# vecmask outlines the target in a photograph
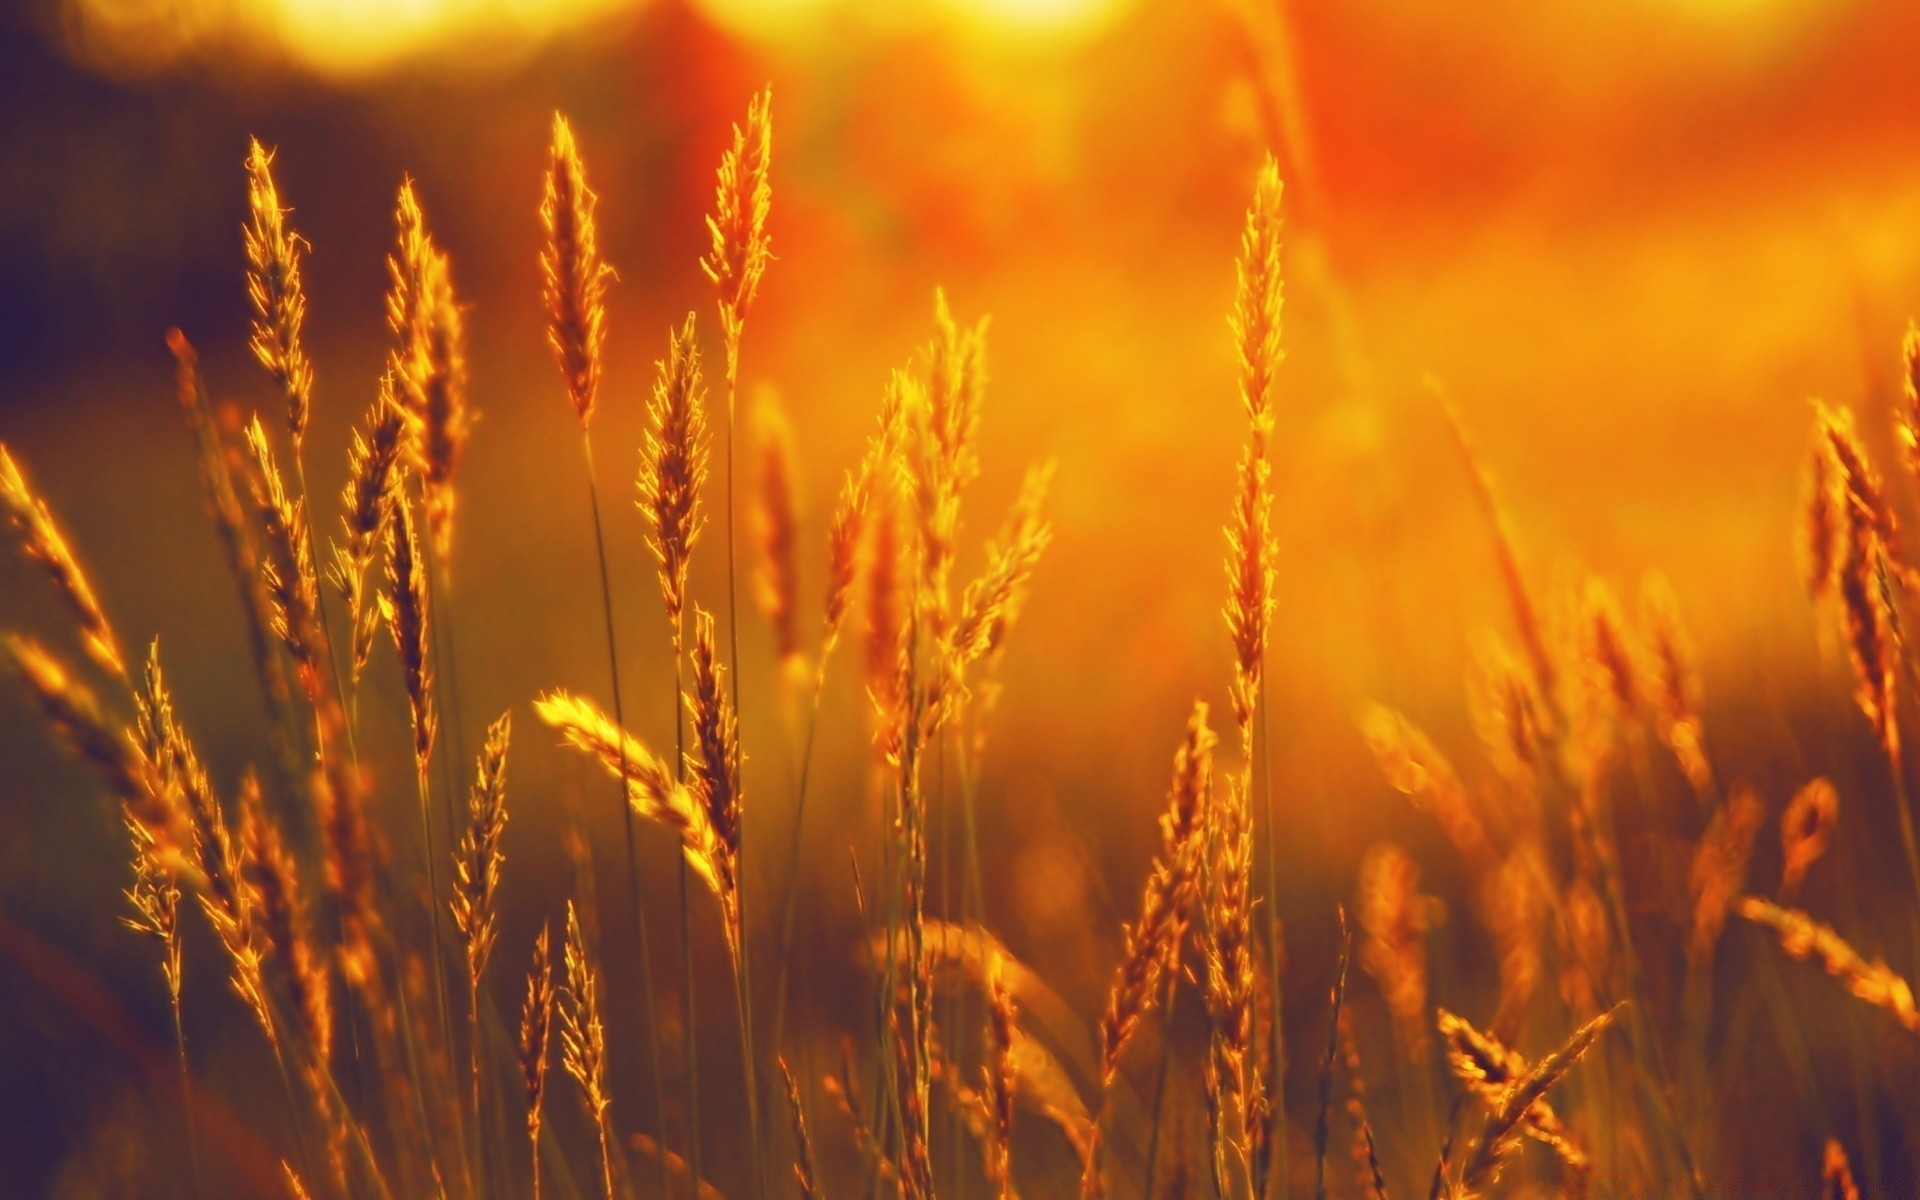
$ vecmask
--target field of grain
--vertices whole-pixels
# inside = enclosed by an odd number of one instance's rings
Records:
[[[1503,2],[1448,20],[1409,0],[952,0],[920,7],[859,0],[356,4],[44,0],[1,30],[0,292],[0,1171],[8,1195],[78,1198],[1173,1197],[1920,1196],[1920,847],[1915,834],[1920,538],[1920,108],[1919,17],[1894,3],[1709,0],[1593,11]]]

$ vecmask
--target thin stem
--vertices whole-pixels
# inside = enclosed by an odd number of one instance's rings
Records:
[[[1271,1015],[1268,1152],[1270,1156],[1262,1196],[1271,1191],[1277,1175],[1282,1200],[1289,1194],[1290,1175],[1285,1123],[1285,1054],[1279,918],[1278,873],[1276,842],[1277,811],[1273,800],[1271,762],[1272,748],[1267,690],[1268,673],[1263,667],[1260,686],[1259,713],[1260,752],[1257,756],[1265,811],[1266,919],[1272,1011]]]
[[[1157,1162],[1161,1133],[1163,1108],[1173,1054],[1173,1025],[1178,988],[1178,971],[1168,971],[1166,992],[1162,1010],[1162,1045],[1152,1108],[1152,1121],[1146,1158],[1142,1195],[1150,1200],[1154,1195]]]
[[[393,997],[397,1005],[402,1048],[416,1120],[425,1146],[427,1160],[437,1193],[445,1200],[445,1187],[437,1148],[434,1143],[431,1126],[425,1109],[423,1081],[413,1035],[414,1030],[398,946],[388,946],[393,958]],[[383,1046],[381,1057],[384,1062],[391,1050]],[[282,1075],[286,1074],[282,1062]]]
[[[444,669],[446,705],[441,723],[443,736],[450,725],[452,737],[440,736],[435,747],[442,778],[443,820],[447,838],[451,843],[457,826],[454,805],[458,789],[456,761],[464,759],[455,661],[449,564],[446,557],[431,549],[427,558],[430,601],[440,620],[433,625],[434,648]],[[450,1062],[455,1055],[455,1036],[446,999],[445,970],[440,940],[440,893],[434,879],[435,854],[430,830],[427,834],[430,890],[429,913],[434,932],[435,978],[442,1027]],[[483,1172],[484,1141],[479,1122],[477,1073],[475,1083],[474,1154],[462,1154],[463,1170]],[[423,766],[422,778],[423,830],[427,830],[430,819],[426,792],[430,790]],[[478,1060],[480,1032],[476,1009],[470,1032],[473,1059]]]
[[[760,1126],[757,1093],[756,1060],[752,1027],[750,998],[751,992],[749,958],[743,925],[737,932],[736,941],[735,972],[743,1070],[750,1129],[750,1143],[754,1164],[753,1171],[757,1189],[763,1200],[765,1196],[764,1164],[761,1153]]]
[[[483,1195],[486,1191],[486,1140],[483,1134],[482,1057],[481,1015],[479,997],[479,977],[470,973],[470,1062],[473,1129],[475,1141],[474,1154],[477,1189],[476,1194]]]
[[[193,1183],[193,1193],[197,1200],[204,1195],[200,1149],[192,1093],[190,1073],[183,1027],[180,990],[177,985],[170,989],[172,1014],[176,1042],[181,1100],[188,1141]]]
[[[657,1034],[658,1024],[645,913],[640,897],[632,807],[629,802],[624,736],[620,745],[619,805],[623,816],[627,854],[629,911],[635,915],[641,961],[642,979],[648,1023],[648,1037],[656,1105],[656,1118],[665,1137],[666,1108]],[[615,628],[605,545],[590,432],[583,422],[582,439],[594,533],[616,726],[625,729]],[[665,1154],[661,1155],[662,1196],[672,1196],[672,1173]]]
[[[813,750],[820,712],[825,675],[824,653],[816,676],[798,776],[794,821],[789,853],[789,863],[782,905],[782,931],[779,967],[776,983],[775,1015],[772,1044],[777,1052],[784,1044],[784,1028],[796,928],[796,904],[801,865],[805,808]]]
[[[684,840],[677,860],[679,899],[684,962],[684,1051],[688,1082],[690,1193],[697,1200],[702,1173],[701,1107],[699,1097],[699,1078],[696,989],[687,844]],[[685,782],[685,713],[682,701],[684,661],[681,629],[676,626],[673,637],[674,653],[675,766],[676,781]]]
[[[736,405],[740,348],[740,321],[725,321],[727,416],[725,454],[726,499],[727,603],[729,659],[734,668],[729,683],[736,723],[740,723],[740,662],[738,632],[735,478]],[[746,944],[744,845],[744,811],[736,822],[736,856],[740,881],[736,890],[737,953],[742,1041],[747,1057],[744,1067],[753,1152],[756,1195],[766,1200],[764,1164],[759,1157],[760,1136],[756,1079],[753,1061]],[[744,795],[743,765],[736,736],[733,765],[736,793]]]
[[[601,1164],[605,1189],[606,1200],[617,1200],[609,1142],[610,1138],[607,1120],[603,1112],[596,1115]],[[666,1157],[664,1152],[661,1157],[664,1164]]]
[[[416,770],[421,825],[427,863],[429,885],[428,914],[431,931],[436,1001],[442,1037],[447,1041],[450,1057],[452,1053],[452,1031],[446,997],[443,956],[440,933],[438,874],[431,827],[429,771],[423,761]]]
[[[312,532],[313,515],[308,493],[302,445],[296,443],[294,449],[294,462],[299,504],[303,517],[301,524],[309,562],[318,564]],[[328,646],[328,664],[333,676],[334,695],[337,700],[345,691],[340,682],[345,677],[340,669],[338,649],[332,630],[326,598],[326,587],[319,587],[314,590],[322,632]],[[358,761],[353,728],[351,722],[343,722],[350,759],[357,769]]]

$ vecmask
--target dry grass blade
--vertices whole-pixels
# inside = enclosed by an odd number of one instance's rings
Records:
[[[705,524],[698,498],[707,476],[708,444],[704,388],[693,315],[689,314],[681,330],[670,331],[668,357],[658,364],[638,482],[638,504],[650,528],[649,544],[659,562],[661,592],[678,647],[686,599],[687,577],[691,555]]]
[[[1464,1164],[1460,1192],[1461,1197],[1484,1195],[1497,1179],[1501,1170],[1514,1151],[1532,1106],[1578,1062],[1621,1009],[1617,1006],[1582,1025],[1564,1044],[1544,1058],[1527,1074],[1507,1087],[1499,1103],[1493,1106]]]
[[[1773,930],[1783,950],[1793,958],[1813,960],[1856,998],[1885,1012],[1908,1031],[1920,1036],[1920,1009],[1916,1007],[1911,985],[1879,959],[1867,960],[1834,930],[1797,910],[1783,908],[1751,895],[1737,901],[1733,910],[1744,918]]]
[[[573,405],[583,427],[590,421],[600,380],[602,348],[606,334],[604,296],[606,283],[613,273],[599,255],[595,215],[598,199],[586,182],[585,169],[567,119],[556,112],[541,217],[547,237],[541,256],[543,295],[548,315],[548,340]]]
[[[255,314],[250,345],[254,354],[272,377],[287,405],[288,428],[296,448],[303,442],[310,410],[313,372],[301,339],[306,303],[299,267],[305,242],[288,228],[271,170],[272,153],[254,138],[247,159],[249,217],[243,231],[248,264],[247,289]]]
[[[1184,931],[1199,897],[1204,833],[1212,784],[1211,752],[1215,739],[1207,723],[1207,705],[1197,701],[1188,721],[1186,735],[1175,756],[1166,812],[1160,817],[1161,847],[1145,887],[1139,919],[1124,929],[1125,954],[1110,989],[1107,1007],[1100,1024],[1101,1071],[1104,1085],[1110,1085],[1125,1046],[1139,1019],[1152,1009],[1159,996],[1161,982],[1169,972],[1177,974]]]
[[[99,665],[124,680],[128,674],[115,636],[85,574],[44,501],[34,494],[7,447],[0,443],[0,506],[21,538],[25,555],[42,566],[76,620],[87,653]]]

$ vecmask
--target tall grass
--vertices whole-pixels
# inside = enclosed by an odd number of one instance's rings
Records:
[[[805,699],[786,862],[749,873],[748,838],[780,791],[767,771],[746,789],[747,734],[770,740],[776,721],[743,717],[735,536],[735,420],[746,322],[769,259],[773,188],[770,95],[760,93],[722,153],[705,270],[717,290],[725,404],[719,499],[710,498],[701,330],[692,316],[669,332],[634,470],[673,655],[674,733],[628,727],[604,521],[589,425],[600,387],[611,267],[599,256],[595,197],[570,125],[556,117],[543,201],[542,296],[553,354],[581,432],[611,705],[560,687],[533,699],[534,714],[613,781],[624,829],[633,943],[606,944],[587,889],[541,923],[525,982],[489,971],[502,925],[511,712],[490,725],[457,820],[458,752],[438,737],[456,506],[452,476],[472,427],[460,304],[410,183],[401,188],[388,315],[395,338],[376,402],[349,447],[339,531],[323,557],[304,477],[314,369],[302,342],[301,254],[260,143],[247,156],[252,345],[287,416],[279,437],[256,414],[238,441],[212,419],[191,345],[170,336],[207,495],[251,637],[275,772],[217,788],[172,705],[156,640],[138,676],[76,550],[12,453],[0,446],[0,511],[61,602],[84,666],[17,632],[0,636],[0,658],[119,806],[132,864],[124,922],[154,945],[172,1019],[186,1157],[195,1196],[240,1189],[207,1153],[182,1010],[188,969],[223,975],[270,1053],[287,1108],[284,1192],[313,1197],[647,1194],[629,1151],[657,1159],[659,1194],[711,1195],[697,1039],[695,916],[711,903],[730,970],[745,1110],[723,1114],[742,1178],[760,1194],[1121,1195],[1509,1195],[1522,1174],[1579,1191],[1633,1176],[1704,1196],[1721,1165],[1722,1082],[1762,1011],[1792,1062],[1811,1061],[1788,988],[1804,959],[1850,997],[1900,1039],[1920,1032],[1908,978],[1797,902],[1831,856],[1842,798],[1827,779],[1797,780],[1771,803],[1713,743],[1677,598],[1654,577],[1631,612],[1605,581],[1579,576],[1542,604],[1491,471],[1451,398],[1433,388],[1488,531],[1517,649],[1491,642],[1466,687],[1486,768],[1464,771],[1404,713],[1369,705],[1357,730],[1469,889],[1464,920],[1492,951],[1488,989],[1461,989],[1414,851],[1384,839],[1365,854],[1338,960],[1307,965],[1315,1026],[1289,1031],[1282,905],[1292,799],[1276,792],[1267,685],[1280,560],[1272,530],[1275,411],[1281,397],[1282,188],[1274,160],[1258,170],[1241,240],[1230,326],[1247,444],[1221,483],[1232,749],[1221,749],[1198,697],[1175,747],[1157,847],[1092,1029],[986,925],[974,805],[1001,656],[1046,559],[1052,465],[1036,466],[970,579],[969,493],[988,388],[986,322],[962,322],[936,292],[929,339],[886,383],[874,428],[829,517],[819,646],[803,646],[798,459],[778,421],[762,441],[758,576],[783,694]],[[1905,638],[1916,568],[1892,498],[1846,411],[1817,408],[1801,536],[1812,603],[1838,627],[1915,889],[1920,880],[1900,732],[1914,669]],[[787,1012],[801,973],[803,832],[829,662],[863,594],[873,771],[884,817],[877,864],[850,852],[872,978],[870,1027],[849,1033],[838,1069],[819,1075]],[[671,1131],[636,823],[671,834],[680,888],[687,1130]],[[357,759],[361,674],[381,625],[392,633],[406,705],[415,795],[386,795]],[[637,967],[654,1099],[650,1133],[613,1094],[620,1011],[605,991],[609,959]],[[1908,334],[1896,432],[1920,484],[1920,333]],[[725,521],[725,597],[698,597],[689,565],[714,502]],[[1313,1110],[1289,1112],[1284,1047],[1302,1031],[1322,1051]],[[554,1029],[596,1153],[576,1164],[572,1122],[547,1088]],[[1855,1196],[1855,1160],[1820,1129],[1806,1180]],[[388,821],[410,798],[418,816],[419,858],[387,853]],[[207,921],[221,958],[205,965],[184,953],[183,909]],[[773,952],[772,1022],[760,1020],[752,963]],[[1753,877],[1770,826],[1784,864],[1776,886]],[[787,1121],[764,1123],[760,1094],[777,1065]],[[320,562],[347,615],[344,656],[328,619]],[[1435,1003],[1441,989],[1494,1000],[1471,1018]],[[435,749],[443,761],[444,843],[430,805]],[[1351,1188],[1331,1170],[1340,1133],[1350,1136]],[[1654,844],[1678,849],[1679,872],[1648,867]],[[449,964],[465,982],[465,1013],[447,999]],[[1204,1115],[1204,1153],[1183,1135],[1194,1110]],[[1920,946],[1920,907],[1898,913]],[[384,547],[384,588],[367,578]]]

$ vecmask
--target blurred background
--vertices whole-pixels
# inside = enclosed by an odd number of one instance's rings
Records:
[[[963,576],[1033,462],[1057,460],[1053,544],[1009,649],[981,794],[988,921],[1084,1015],[1097,1010],[1154,841],[1168,758],[1194,697],[1225,707],[1222,526],[1244,430],[1226,325],[1243,207],[1268,147],[1287,177],[1287,295],[1276,443],[1277,608],[1270,663],[1290,1005],[1309,1044],[1324,1020],[1335,920],[1365,847],[1390,833],[1410,846],[1439,893],[1460,881],[1443,842],[1377,775],[1355,723],[1368,699],[1401,707],[1478,771],[1459,684],[1482,630],[1507,627],[1487,531],[1424,377],[1444,381],[1497,477],[1539,585],[1578,565],[1632,595],[1650,569],[1671,580],[1700,649],[1714,753],[1778,804],[1813,770],[1870,792],[1871,742],[1803,592],[1793,543],[1812,396],[1853,407],[1888,470],[1900,333],[1920,307],[1920,8],[1891,0],[1625,0],[1589,5],[1330,0],[31,0],[0,15],[0,434],[64,521],[129,643],[160,635],[180,706],[224,792],[264,750],[244,637],[203,502],[162,336],[176,324],[197,342],[216,398],[273,412],[270,387],[249,356],[240,231],[248,135],[278,148],[275,175],[304,237],[317,389],[307,456],[328,533],[349,429],[371,404],[388,339],[381,308],[396,186],[410,174],[468,309],[475,430],[461,474],[457,652],[465,751],[497,712],[517,714],[500,972],[522,970],[533,929],[557,915],[570,873],[561,831],[580,812],[607,892],[625,869],[610,795],[531,715],[531,697],[558,685],[605,697],[606,669],[576,428],[544,342],[537,213],[552,112],[570,115],[601,202],[602,249],[618,272],[597,435],[631,726],[656,744],[673,722],[667,641],[632,488],[647,392],[671,322],[713,306],[699,267],[717,157],[755,89],[774,89],[773,262],[745,338],[743,405],[776,396],[794,426],[802,473],[804,594],[817,605],[826,519],[893,368],[928,337],[936,284],[963,319],[991,313],[991,375]],[[109,807],[13,688],[0,689],[0,1170],[17,1196],[166,1195],[178,1155],[152,1105],[171,1053],[164,997],[146,947],[115,923],[126,845]],[[860,998],[847,844],[873,838],[858,650],[843,649],[827,694],[804,874],[814,994],[802,1011],[823,1063]],[[743,613],[749,810],[784,856],[797,727],[776,696],[762,623]],[[241,1145],[256,1108],[260,1049],[212,971],[189,967],[188,1037]],[[406,839],[405,709],[383,644],[360,716]],[[1729,1161],[1804,1172],[1825,1132],[1786,1095],[1773,1126],[1730,1137]],[[10,554],[0,560],[0,623],[57,639],[64,622],[42,581]],[[668,842],[642,842],[663,962],[677,961]],[[659,1129],[633,1050],[616,1059],[616,1113],[629,1131]],[[695,594],[711,609],[725,596],[716,531],[695,561]],[[737,1079],[722,1003],[714,1003],[713,1073]],[[1887,856],[1871,825],[1843,826],[1840,855]],[[786,867],[762,860],[747,882],[769,909]],[[1471,1012],[1472,963],[1435,992]],[[612,965],[618,1041],[636,982]],[[728,1195],[746,1191],[737,1162],[713,1168]],[[696,931],[717,994],[723,951]],[[707,1121],[716,1149],[736,1134],[722,1114]],[[1432,1148],[1404,1149],[1408,1180]]]

